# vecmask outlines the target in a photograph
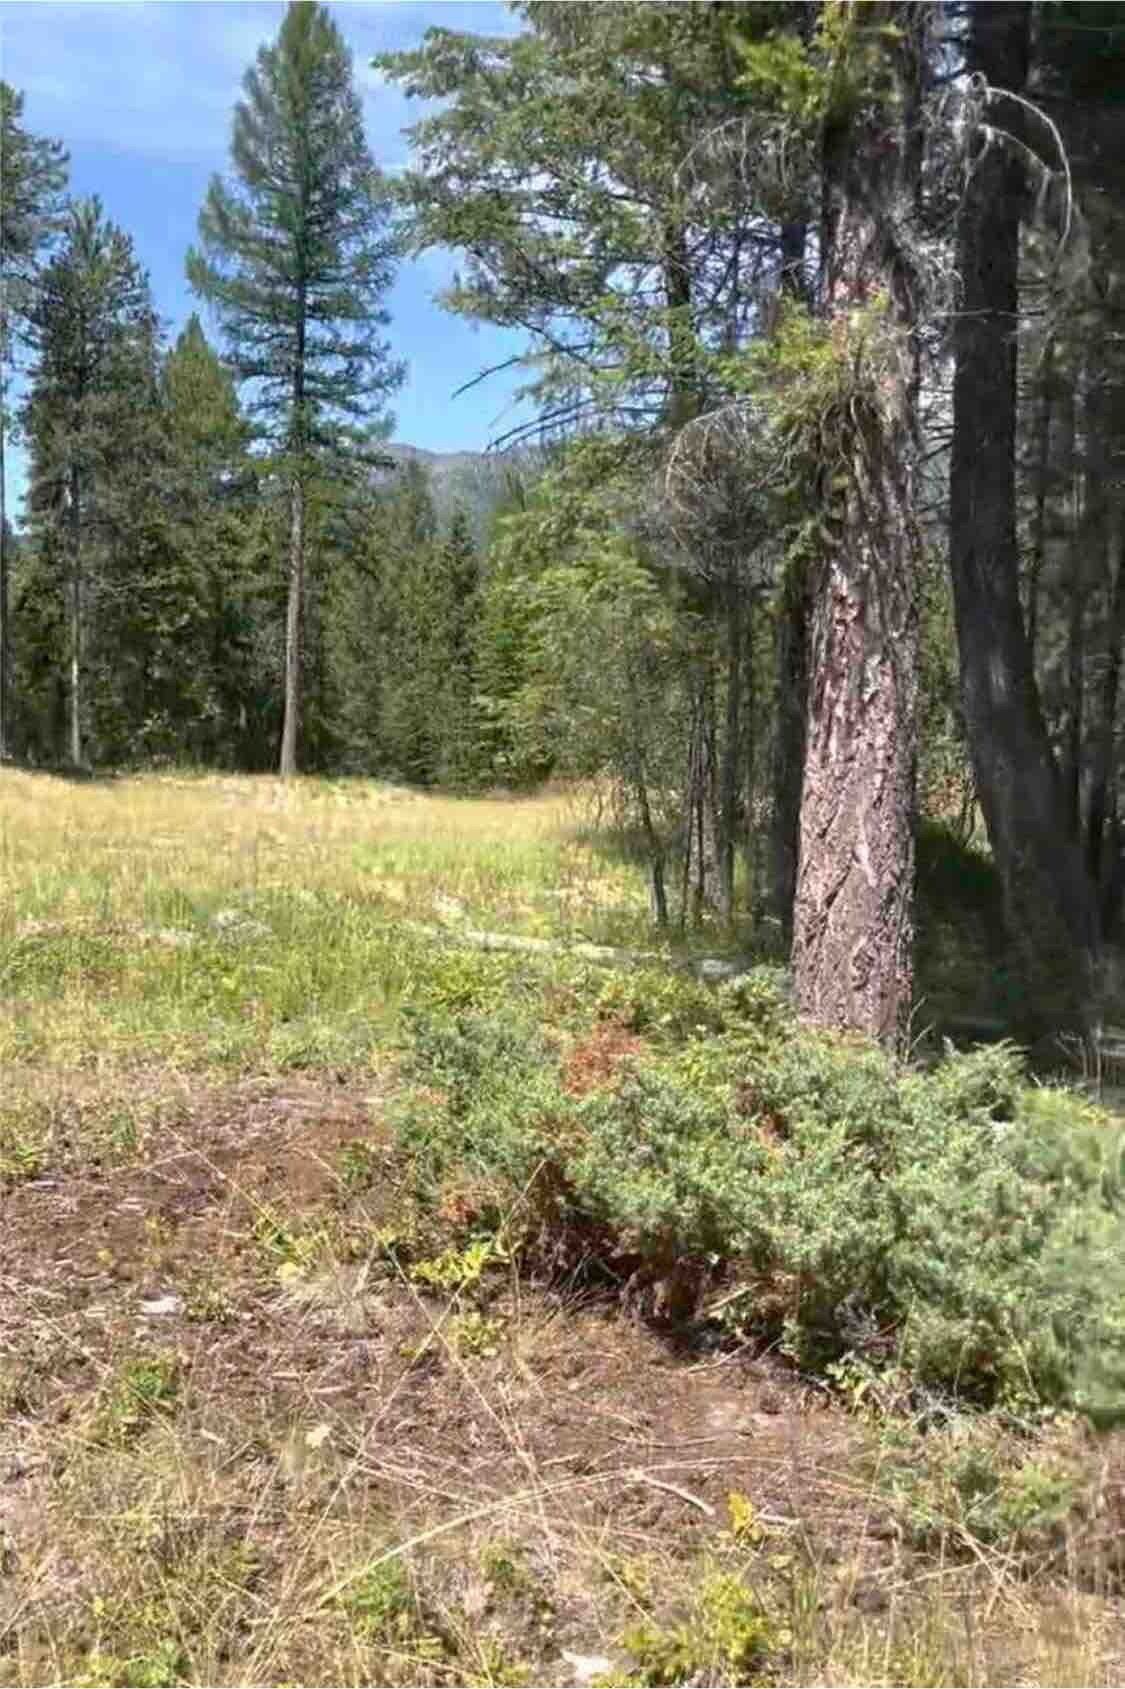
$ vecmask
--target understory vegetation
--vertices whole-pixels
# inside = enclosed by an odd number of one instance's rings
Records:
[[[589,794],[453,799],[364,782],[169,776],[81,782],[5,771],[0,780],[3,1262],[0,1268],[1,1682],[133,1685],[292,1681],[474,1683],[1117,1682],[1123,1594],[1125,1311],[1121,1116],[1026,1064],[1012,1045],[955,1051],[919,1026],[915,1061],[902,1064],[862,1039],[801,1029],[782,972],[747,932],[672,945],[651,923],[642,865],[589,830]],[[975,968],[974,930],[934,900],[948,991],[952,956]]]

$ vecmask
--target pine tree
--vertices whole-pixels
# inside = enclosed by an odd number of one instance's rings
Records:
[[[258,490],[258,476],[249,452],[250,430],[240,411],[233,381],[206,339],[197,316],[193,313],[165,362],[162,378],[162,401],[168,438],[169,466],[163,497],[179,567],[175,641],[169,653],[169,701],[177,707],[180,748],[208,761],[239,761],[243,698],[250,689],[250,626],[254,613],[254,585],[249,571],[250,506]]]
[[[756,491],[789,479],[790,443],[770,434],[768,385],[748,348],[805,295],[806,227],[823,201],[824,325],[807,324],[808,361],[806,535],[818,524],[816,635],[826,683],[810,690],[803,787],[803,869],[794,953],[799,995],[809,1018],[896,1037],[910,1005],[914,642],[912,469],[914,324],[909,303],[922,123],[918,77],[927,6],[828,0],[822,8],[596,4],[582,7],[527,0],[528,33],[504,42],[434,30],[421,49],[375,61],[411,93],[443,102],[413,130],[418,165],[400,184],[418,246],[443,241],[468,253],[467,273],[445,296],[452,310],[531,332],[545,420],[572,426],[611,425],[678,484],[660,510],[636,508],[634,523],[659,531],[663,571],[681,570],[693,611],[722,628],[724,649],[692,641],[694,710],[683,836],[693,838],[699,902],[733,914],[736,825],[751,815],[754,595],[784,521]],[[870,683],[859,687],[849,639],[870,658]],[[825,405],[816,380],[832,368],[840,385]],[[796,360],[773,384],[793,394]],[[852,853],[857,832],[869,854]]]
[[[231,180],[213,179],[199,221],[201,249],[189,252],[186,271],[193,288],[219,310],[232,369],[250,387],[252,411],[274,451],[288,491],[288,589],[285,654],[285,707],[279,770],[286,776],[297,772],[298,757],[309,488],[319,461],[359,456],[386,419],[381,407],[403,376],[380,334],[388,319],[381,304],[392,275],[385,189],[366,145],[350,55],[326,9],[307,0],[293,0],[275,44],[263,48],[243,79],[244,97],[235,107]]]
[[[56,226],[67,176],[67,156],[60,142],[31,134],[22,123],[24,96],[5,82],[0,82],[0,761],[10,754],[11,660],[9,586],[10,540],[6,504],[7,390],[18,336],[32,303],[37,272],[43,249]]]
[[[920,551],[914,497],[919,282],[914,254],[921,179],[921,103],[930,8],[913,0],[837,0],[824,11],[822,143],[824,202],[822,241],[823,295],[833,361],[833,390],[816,398],[810,469],[818,478],[819,525],[811,573],[810,702],[800,817],[800,847],[792,957],[796,995],[803,1015],[815,1024],[857,1028],[894,1044],[906,1035],[913,987],[914,800]]]
[[[479,748],[474,706],[474,644],[480,609],[481,565],[467,512],[455,507],[438,550],[439,583],[447,606],[443,639],[444,684],[441,689],[441,750],[438,777],[446,784],[468,784],[479,774]]]
[[[422,464],[410,460],[396,472],[373,531],[371,556],[381,587],[376,659],[379,671],[378,743],[383,762],[398,776],[424,784],[436,777],[437,741],[432,657],[441,614],[435,567],[437,524],[429,476]]]
[[[1125,9],[1119,4],[977,2],[964,13],[964,70],[971,77],[961,132],[969,160],[958,208],[956,267],[962,290],[953,329],[954,375],[949,535],[963,707],[975,784],[1003,896],[1016,996],[1010,1007],[1022,1036],[1055,1035],[1061,1023],[1089,1030],[1103,1013],[1111,966],[1104,947],[1119,925],[1125,878],[1121,825],[1119,693],[1125,625],[1125,371],[1120,352],[1124,129],[1120,93],[1125,72]]]
[[[84,640],[92,593],[94,612],[113,618],[103,599],[115,591],[111,558],[141,570],[135,496],[153,486],[151,451],[156,415],[156,327],[147,278],[136,259],[130,238],[105,217],[98,198],[76,202],[67,213],[61,247],[41,276],[28,322],[36,359],[25,415],[32,448],[30,502],[33,535],[66,576],[56,582],[66,599],[70,761],[83,764],[86,721]],[[119,606],[130,602],[130,585],[117,580]]]

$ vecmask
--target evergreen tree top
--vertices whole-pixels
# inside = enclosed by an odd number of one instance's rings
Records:
[[[301,452],[356,444],[348,425],[383,421],[382,405],[403,377],[380,333],[388,321],[381,299],[392,279],[394,243],[388,232],[387,189],[367,147],[349,51],[326,9],[307,0],[290,4],[276,42],[262,47],[246,73],[234,116],[229,177],[213,177],[199,220],[200,246],[188,253],[187,272],[194,291],[218,308],[227,356],[237,380],[251,384],[250,407],[274,445]]]

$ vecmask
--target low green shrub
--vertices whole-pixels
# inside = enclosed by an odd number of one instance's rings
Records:
[[[1001,1546],[1012,1564],[1031,1561],[1054,1552],[1081,1498],[1081,1481],[1075,1466],[1049,1447],[1028,1448],[1027,1439],[1004,1430],[991,1416],[954,1414],[948,1424],[920,1435],[891,1422],[882,1440],[878,1474],[879,1487],[891,1498],[910,1538],[919,1546],[935,1548],[944,1540]]]
[[[709,1577],[693,1595],[686,1617],[665,1629],[649,1621],[633,1625],[621,1636],[622,1645],[635,1662],[625,1681],[632,1685],[657,1686],[716,1680],[737,1685],[758,1683],[773,1654],[788,1647],[792,1638],[766,1615],[751,1589],[732,1573],[717,1573]]]
[[[426,1088],[398,1118],[424,1196],[460,1168],[495,1190],[495,1211],[475,1217],[486,1228],[522,1206],[545,1242],[551,1229],[592,1227],[599,1255],[636,1276],[696,1269],[700,1287],[725,1274],[723,1305],[731,1323],[778,1337],[803,1365],[821,1367],[850,1352],[903,1367],[918,1384],[983,1401],[1070,1403],[1095,1416],[1114,1418],[1125,1409],[1125,1136],[1111,1118],[1067,1093],[1028,1086],[1019,1052],[1006,1044],[948,1057],[928,1073],[904,1069],[862,1040],[800,1032],[776,980],[754,977],[717,993],[711,1029],[656,1041],[582,1096],[566,1090],[561,1048],[530,1021],[485,1016],[415,1017],[409,1069]]]

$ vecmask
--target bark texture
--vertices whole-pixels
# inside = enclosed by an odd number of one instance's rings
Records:
[[[868,4],[861,8],[866,38],[884,25],[873,97],[850,105],[848,115],[829,127],[825,140],[824,300],[841,369],[840,398],[822,423],[822,551],[811,580],[810,679],[792,960],[798,1006],[804,1018],[817,1025],[857,1029],[893,1044],[906,1034],[912,994],[917,566],[912,484],[914,363],[910,339],[913,305],[898,233],[913,216],[917,162],[912,143],[925,12],[913,4]],[[880,319],[875,318],[877,295],[887,300]]]
[[[909,482],[899,443],[877,424],[866,442],[865,465],[855,464],[837,540],[823,560],[813,609],[809,711],[800,818],[800,853],[795,904],[793,970],[799,1010],[813,1024],[859,1029],[889,1043],[905,1036],[912,996],[916,657],[918,632],[915,560]]]

